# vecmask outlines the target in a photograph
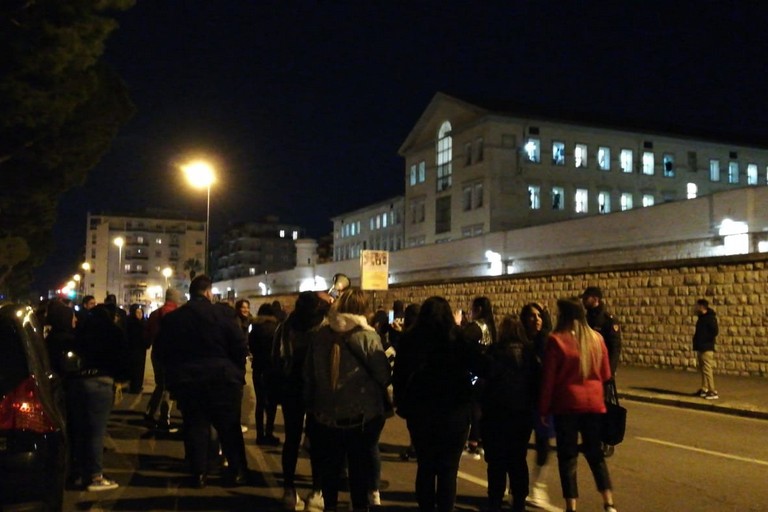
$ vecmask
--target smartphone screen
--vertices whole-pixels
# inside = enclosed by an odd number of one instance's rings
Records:
[[[388,313],[388,321],[391,325],[394,321],[394,310],[389,310]]]

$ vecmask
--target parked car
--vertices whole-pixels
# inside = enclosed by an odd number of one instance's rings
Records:
[[[0,509],[4,511],[61,510],[63,499],[67,459],[66,426],[62,380],[52,371],[42,334],[42,329],[31,308],[16,304],[2,304],[0,308],[0,432]]]

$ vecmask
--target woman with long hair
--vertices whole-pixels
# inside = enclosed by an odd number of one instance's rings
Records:
[[[295,486],[296,470],[302,435],[305,431],[305,422],[306,408],[303,395],[303,366],[314,332],[324,320],[330,305],[330,298],[327,294],[307,291],[300,293],[295,302],[294,308],[285,321],[278,326],[273,342],[272,357],[275,366],[284,376],[280,393],[285,434],[281,460],[282,464],[284,492],[282,501],[284,510],[306,510],[310,512],[322,512],[324,508],[320,472],[316,463],[316,454],[310,450],[310,460],[312,472],[312,490],[303,501],[299,496]],[[306,432],[311,430],[311,420],[307,418]]]
[[[533,506],[544,507],[550,503],[545,478],[551,451],[551,440],[555,438],[554,422],[550,414],[547,418],[547,426],[540,421],[540,415],[537,408],[534,412],[534,425],[536,460],[531,473],[528,501]],[[528,338],[532,343],[534,351],[540,365],[543,359],[545,346],[552,329],[551,318],[546,308],[539,303],[534,302],[524,305],[520,312],[520,321],[524,327]]]
[[[404,335],[394,366],[393,384],[398,414],[406,418],[408,430],[417,454],[416,494],[419,510],[423,512],[449,512],[453,510],[456,497],[456,481],[460,458],[469,429],[471,402],[470,366],[473,360],[471,345],[465,342],[461,331],[456,324],[449,304],[443,297],[430,297],[422,305],[415,323]]]
[[[580,433],[582,442],[581,448],[588,462],[598,490],[602,496],[606,512],[616,512],[613,500],[611,479],[601,447],[600,431],[602,414],[606,411],[604,400],[603,385],[611,376],[608,354],[601,335],[589,327],[584,309],[578,298],[557,300],[558,313],[557,324],[545,348],[539,409],[542,423],[547,424],[546,416],[553,413],[557,440],[558,462],[562,491],[566,504],[566,512],[575,511],[578,496],[577,473],[577,461],[580,448],[578,442]]]
[[[464,328],[464,337],[467,342],[479,349],[479,353],[484,353],[497,339],[497,331],[491,301],[487,297],[481,296],[473,299],[471,306],[470,322]],[[481,426],[482,411],[480,400],[484,392],[485,384],[484,378],[474,375],[473,380],[473,393],[472,416],[466,449],[466,454],[479,461],[483,455]]]
[[[313,426],[309,433],[312,449],[316,453],[321,475],[325,511],[332,512],[337,509],[340,476],[346,459],[348,464],[349,484],[353,511],[367,511],[369,507],[369,490],[375,474],[374,450],[383,428],[385,407],[383,392],[390,379],[391,370],[379,336],[366,320],[370,310],[368,298],[360,289],[346,289],[334,302],[329,312],[327,325],[320,327],[312,338],[303,370],[305,387],[304,394],[308,412],[312,416]]]
[[[508,478],[512,498],[512,512],[524,512],[529,480],[527,460],[528,443],[533,426],[533,415],[539,366],[533,348],[520,321],[510,316],[505,316],[500,322],[497,342],[489,346],[483,358],[480,373],[486,383],[484,392],[481,398],[482,414],[482,427],[488,482],[488,512],[500,512]]]

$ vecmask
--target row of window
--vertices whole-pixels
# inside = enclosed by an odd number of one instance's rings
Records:
[[[357,242],[349,244],[334,246],[334,259],[337,261],[359,257],[362,250],[381,250],[393,252],[401,250],[403,246],[402,236],[391,236],[389,237],[377,237],[370,240],[370,243],[366,241]]]
[[[576,143],[573,148],[573,167],[578,168],[587,168],[589,160],[589,153],[587,144]],[[529,138],[524,147],[527,161],[533,163],[541,163],[541,141],[537,138]],[[599,170],[610,171],[612,163],[611,156],[611,148],[607,146],[598,146],[595,161]],[[634,170],[634,150],[625,148],[620,150],[618,163],[622,172],[631,174]],[[640,172],[645,175],[655,175],[656,154],[652,151],[642,151]],[[552,141],[552,165],[559,166],[566,166],[566,146],[564,142]],[[663,177],[675,177],[675,155],[671,153],[663,153],[661,158]],[[727,182],[733,184],[738,184],[740,180],[740,165],[738,161],[730,160],[728,164]],[[714,182],[721,182],[720,159],[709,159],[710,180]],[[758,185],[758,165],[750,162],[747,166],[747,185]],[[696,171],[696,163],[695,152],[689,152],[689,168]],[[731,158],[737,158],[736,152],[731,152]],[[768,182],[768,165],[766,171],[766,179]],[[647,141],[645,145],[653,145]]]
[[[553,185],[550,189],[549,198],[549,205],[552,210],[565,210],[567,206],[565,188]],[[578,213],[589,213],[589,190],[577,187],[573,196],[573,212]],[[528,185],[529,209],[538,210],[543,208],[542,188],[537,185]],[[604,214],[612,212],[611,197],[611,191],[598,191],[597,196],[598,213]],[[630,192],[620,192],[619,197],[619,210],[624,211],[634,208],[634,194]],[[655,202],[655,194],[642,194],[641,203],[643,207],[653,206]],[[687,199],[696,198],[698,191],[697,185],[693,183],[687,183]]]

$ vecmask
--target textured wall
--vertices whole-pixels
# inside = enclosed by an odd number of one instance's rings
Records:
[[[596,269],[585,272],[565,272],[543,275],[517,275],[467,280],[456,280],[396,286],[387,291],[371,292],[375,306],[388,309],[396,298],[410,303],[421,302],[431,295],[443,295],[454,307],[468,310],[473,297],[483,295],[491,299],[496,315],[517,314],[524,303],[532,301],[544,303],[552,312],[555,308],[557,298],[578,295],[590,284],[602,287],[608,309],[619,319],[623,332],[622,364],[687,369],[695,369],[695,358],[690,346],[695,324],[693,306],[698,298],[706,298],[718,315],[720,330],[716,352],[716,372],[738,375],[768,376],[768,296],[766,292],[768,277],[768,254],[759,254],[746,257],[723,257],[653,265]],[[286,295],[277,297],[289,310],[292,306],[295,296]]]

